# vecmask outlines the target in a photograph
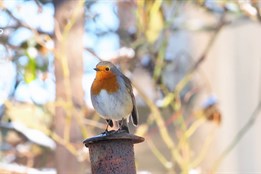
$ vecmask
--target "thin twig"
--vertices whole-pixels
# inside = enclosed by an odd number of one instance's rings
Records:
[[[182,158],[179,153],[176,149],[176,146],[167,129],[162,115],[160,111],[157,106],[153,103],[153,101],[146,96],[142,91],[143,90],[139,89],[137,85],[133,82],[133,85],[135,88],[139,93],[139,94],[143,99],[150,109],[155,122],[157,124],[161,137],[165,143],[168,148],[171,152],[173,159],[178,163],[181,168],[182,166]]]
[[[41,2],[38,0],[34,0],[38,8],[38,12],[40,12],[40,14],[43,10],[43,8]]]
[[[198,153],[196,157],[190,164],[190,168],[194,168],[198,167],[200,163],[204,160],[207,155],[207,152],[209,152],[209,150],[213,141],[213,138],[214,140],[215,136],[213,136],[213,134],[215,130],[214,128],[207,136],[204,140],[204,142],[202,143],[200,152]]]
[[[221,154],[218,159],[214,162],[214,164],[212,168],[212,172],[210,173],[216,173],[217,170],[221,163],[225,158],[234,148],[240,141],[243,137],[253,125],[254,124],[256,120],[259,115],[261,108],[261,100],[260,100],[254,111],[249,119],[243,127],[237,134],[232,141],[227,147]]]
[[[224,12],[220,19],[219,23],[216,28],[215,31],[202,54],[192,67],[191,67],[181,80],[180,80],[176,86],[176,87],[173,92],[169,93],[164,99],[163,104],[164,102],[164,106],[168,106],[176,97],[179,93],[185,86],[190,80],[192,77],[193,72],[197,70],[200,65],[205,61],[207,56],[215,41],[217,37],[221,30],[227,23],[225,20],[226,13]]]
[[[163,166],[167,169],[169,169],[173,167],[173,166],[172,162],[168,161],[158,148],[156,146],[150,138],[149,137],[146,141],[148,145],[148,146],[151,150],[152,152],[157,158]]]
[[[257,118],[260,114],[259,114],[261,110],[261,79],[259,82],[259,99],[258,103],[250,117],[243,127],[242,127],[234,138],[224,151],[223,151],[219,157],[214,163],[213,167],[212,168],[212,172],[210,173],[215,173],[222,162],[225,158],[234,148],[240,141],[243,137],[249,130],[254,124]],[[261,61],[260,63],[260,68],[261,66]]]
[[[103,61],[102,58],[99,57],[94,51],[89,48],[83,48],[95,57],[100,61]]]
[[[201,64],[206,58],[216,39],[222,28],[225,24],[228,24],[225,21],[225,19],[226,13],[224,12],[221,17],[219,23],[216,28],[214,33],[210,39],[210,40],[207,45],[204,51],[203,50],[203,54],[200,57],[195,63],[192,67],[188,72],[188,74],[190,74],[194,72],[194,71],[198,69],[199,65],[201,65]]]
[[[36,29],[27,24],[28,23],[23,22],[12,13],[9,9],[6,8],[4,9],[7,14],[14,20],[15,20],[17,24],[15,25],[10,26],[10,28],[16,28],[23,27],[28,29],[32,31],[33,33],[38,34],[45,34],[50,36],[51,37],[54,35],[51,33],[46,32],[39,29]]]
[[[106,126],[106,124],[98,122],[98,121],[93,120],[85,118],[84,120],[84,124],[90,126],[101,129],[104,129]]]

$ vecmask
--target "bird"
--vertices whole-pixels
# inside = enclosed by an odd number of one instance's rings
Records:
[[[130,115],[134,126],[138,126],[138,113],[136,105],[136,101],[133,92],[131,81],[112,63],[108,61],[100,61],[94,69],[96,71],[96,75],[91,87],[91,100],[94,108],[99,115],[107,121],[107,125],[104,133],[109,133],[108,126],[113,127],[113,121],[119,123],[119,129],[115,131],[125,131],[129,134],[128,124]]]

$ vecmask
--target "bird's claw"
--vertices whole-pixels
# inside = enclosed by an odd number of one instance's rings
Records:
[[[128,133],[129,133],[128,127],[127,130],[124,126],[123,128],[119,128],[118,130],[109,130],[111,131],[106,130],[100,134],[103,134],[101,135],[108,136],[113,134]]]
[[[129,130],[127,126],[121,126],[117,131],[120,133],[124,132],[129,133]]]
[[[106,130],[100,134],[105,135],[107,135],[105,136],[110,135],[116,132],[115,130],[109,130],[111,131]]]
[[[119,133],[117,134],[124,133],[129,133],[128,130],[124,129],[119,129],[114,133]]]

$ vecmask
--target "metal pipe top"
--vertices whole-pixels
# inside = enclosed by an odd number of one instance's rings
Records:
[[[145,139],[142,137],[127,133],[128,132],[114,132],[112,133],[107,133],[109,134],[103,133],[98,135],[87,139],[83,141],[83,142],[87,148],[90,144],[92,144],[97,143],[103,141],[121,140],[128,140],[132,141],[132,144],[135,144],[143,142]]]

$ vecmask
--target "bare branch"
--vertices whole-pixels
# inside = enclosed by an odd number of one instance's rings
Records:
[[[198,68],[201,64],[202,63],[204,62],[207,56],[217,37],[217,36],[221,30],[224,25],[228,23],[225,20],[225,18],[226,12],[224,12],[221,17],[218,25],[217,26],[213,35],[210,39],[210,40],[202,54],[192,67],[189,71],[188,74],[192,73],[193,72],[198,69]]]
[[[38,8],[38,12],[40,12],[40,14],[43,10],[43,8],[41,2],[38,0],[34,0]]]
[[[243,126],[237,134],[232,141],[227,147],[221,154],[218,159],[214,162],[214,164],[212,168],[212,172],[210,173],[216,173],[217,170],[220,165],[225,158],[234,148],[240,141],[243,137],[254,124],[257,118],[260,114],[259,114],[261,110],[261,99],[258,104],[254,110],[254,111],[251,115],[251,116],[244,126]]]
[[[246,123],[245,124],[239,131],[232,141],[231,142],[225,149],[221,154],[218,159],[214,162],[214,164],[212,168],[212,172],[210,173],[216,173],[217,170],[220,165],[225,158],[234,148],[241,140],[243,137],[249,130],[254,124],[255,122],[259,115],[260,117],[261,105],[261,81],[260,79],[259,86],[259,100],[257,105],[253,112]],[[261,63],[260,64],[261,66]]]
[[[196,71],[201,64],[202,63],[206,60],[207,56],[215,41],[218,35],[221,30],[228,22],[225,21],[226,12],[224,12],[221,17],[218,25],[217,25],[214,33],[210,39],[210,40],[202,54],[192,67],[190,68],[184,76],[178,83],[176,86],[176,87],[173,92],[170,93],[165,97],[164,102],[164,106],[166,106],[170,104],[177,96],[181,89],[183,89],[187,83],[191,80],[193,72]]]
[[[83,48],[95,57],[100,61],[102,61],[102,60],[94,51],[89,48]]]
[[[21,21],[20,19],[13,15],[13,14],[10,10],[5,8],[6,13],[13,19],[15,20],[17,24],[12,26],[8,26],[4,28],[16,28],[23,27],[28,29],[37,34],[45,34],[51,36],[49,37],[53,37],[53,33],[49,33],[39,29],[36,29],[32,27],[26,23]]]

